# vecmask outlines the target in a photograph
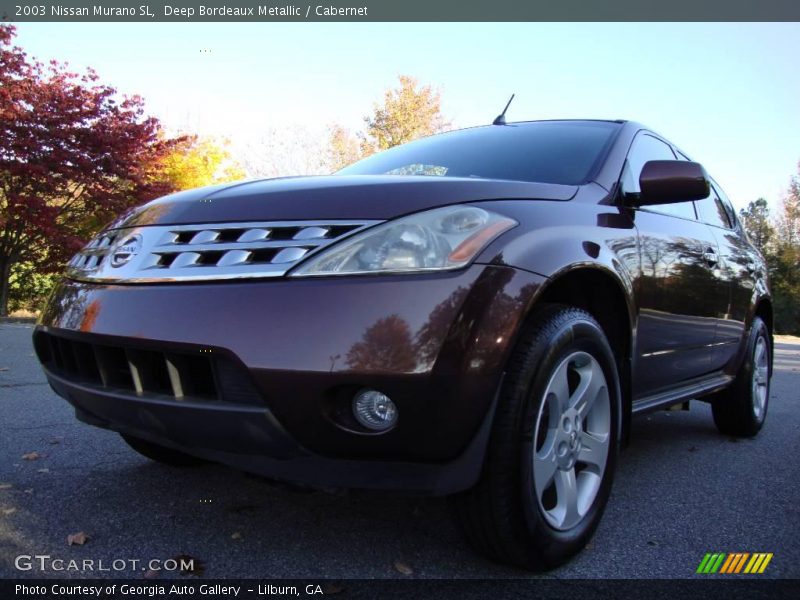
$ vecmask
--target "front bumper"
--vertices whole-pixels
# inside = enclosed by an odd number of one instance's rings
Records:
[[[66,281],[56,289],[34,333],[37,350],[53,389],[72,403],[81,420],[274,478],[327,487],[377,488],[443,494],[469,488],[478,477],[493,415],[493,403],[515,334],[543,279],[539,276],[505,267],[475,265],[463,271],[447,274],[185,284],[100,286]],[[366,386],[387,393],[398,405],[399,423],[391,431],[377,436],[358,429],[348,418],[353,393]],[[172,375],[150,376],[140,369],[162,356],[181,366],[186,397],[175,398]],[[192,381],[212,380],[198,364],[209,364],[214,390],[198,385],[192,393]],[[117,377],[127,364],[134,370],[134,380]],[[103,373],[99,375],[90,364],[94,356]]]

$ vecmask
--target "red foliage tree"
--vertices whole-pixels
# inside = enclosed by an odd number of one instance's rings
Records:
[[[179,140],[165,140],[157,119],[145,117],[141,97],[120,97],[114,88],[98,83],[98,76],[91,70],[81,75],[70,72],[64,64],[52,60],[47,66],[29,58],[22,49],[13,45],[15,28],[0,24],[0,316],[7,314],[9,276],[12,265],[19,261],[33,261],[42,271],[55,270],[76,250],[97,227],[124,209],[170,191],[169,184],[156,176],[158,164]]]

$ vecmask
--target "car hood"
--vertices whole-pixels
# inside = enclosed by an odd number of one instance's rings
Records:
[[[294,177],[241,182],[194,189],[159,198],[127,213],[109,227],[114,228],[135,226],[285,220],[355,219],[387,219],[422,210],[453,204],[483,200],[508,199],[570,200],[578,190],[576,186],[482,179],[412,176],[333,176]]]

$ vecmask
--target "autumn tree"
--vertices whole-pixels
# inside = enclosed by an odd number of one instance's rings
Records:
[[[264,129],[257,137],[241,137],[234,141],[235,145],[231,147],[231,152],[237,159],[248,177],[278,177],[304,175],[329,174],[332,170],[326,166],[326,137],[323,131],[318,131],[303,125],[289,125]]]
[[[798,174],[792,178],[788,191],[783,201],[776,225],[776,242],[779,246],[792,247],[797,248],[800,244],[800,163],[798,166]]]
[[[768,258],[773,294],[776,329],[781,333],[800,334],[800,165],[798,165],[798,175],[792,179],[787,194],[784,198],[775,225],[774,241]]]
[[[176,190],[185,190],[220,183],[244,179],[246,175],[243,169],[232,158],[228,148],[229,143],[225,141],[219,141],[209,138],[199,138],[192,136],[182,140],[162,159],[155,178],[165,181]]]
[[[99,83],[97,75],[91,70],[83,74],[71,73],[65,65],[52,61],[47,66],[29,58],[21,48],[13,45],[14,27],[0,24],[0,315],[7,315],[9,280],[12,266],[23,261],[33,262],[40,272],[56,269],[81,246],[90,232],[125,208],[171,191],[170,183],[154,176],[152,168],[174,147],[175,141],[163,139],[157,119],[145,117],[141,97],[119,97],[114,88]]]
[[[328,153],[327,165],[331,172],[337,171],[357,161],[362,157],[360,148],[358,138],[348,130],[338,125],[333,125],[329,128]]]
[[[416,79],[402,74],[399,78],[399,87],[387,90],[384,94],[383,103],[375,105],[373,114],[365,117],[366,131],[362,138],[362,154],[366,155],[393,147],[413,140],[445,130],[450,124],[442,115],[441,108],[440,93],[429,85],[420,85]]]
[[[770,222],[770,212],[766,199],[761,198],[750,202],[746,208],[740,210],[739,215],[743,225],[750,239],[753,243],[762,253],[766,255],[768,245],[772,237],[774,230]]]
[[[364,116],[365,130],[354,133],[343,127],[335,124],[329,127],[327,145],[324,163],[328,172],[335,172],[371,154],[429,135],[441,132],[450,126],[450,122],[442,115],[440,93],[429,85],[420,85],[416,79],[402,74],[399,78],[399,86],[385,91],[382,103],[375,103],[372,114]]]

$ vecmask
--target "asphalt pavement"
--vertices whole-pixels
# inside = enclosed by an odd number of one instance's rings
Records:
[[[532,575],[487,561],[468,548],[451,519],[445,498],[422,499],[371,493],[300,492],[279,487],[228,468],[211,465],[192,469],[175,469],[152,463],[128,448],[118,435],[77,422],[69,405],[51,391],[33,356],[30,324],[0,324],[0,577],[144,577],[141,568],[119,572],[19,571],[14,564],[19,555],[48,555],[54,558],[99,561],[165,559],[185,554],[202,562],[204,577],[315,578],[518,578]],[[764,429],[755,439],[739,440],[717,433],[707,404],[693,401],[689,412],[660,412],[634,418],[631,446],[622,453],[610,502],[597,533],[587,549],[567,565],[544,576],[562,578],[691,578],[706,552],[770,552],[775,554],[763,577],[800,578],[800,343],[778,343],[768,417]],[[88,536],[84,544],[67,545],[67,537],[80,532]]]

